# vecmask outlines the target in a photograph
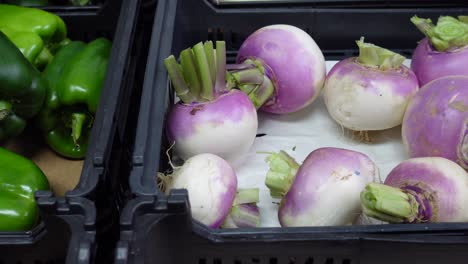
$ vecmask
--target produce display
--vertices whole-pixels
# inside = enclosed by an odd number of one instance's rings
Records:
[[[262,227],[266,212],[275,209],[280,226],[335,226],[356,224],[361,216],[389,223],[468,222],[465,206],[468,202],[464,189],[468,180],[468,78],[465,52],[468,46],[468,25],[466,16],[455,17],[441,16],[436,26],[429,20],[414,16],[410,21],[427,37],[416,45],[411,64],[404,57],[388,49],[365,42],[363,37],[356,41],[359,51],[359,56],[342,59],[328,70],[321,50],[307,33],[293,25],[271,25],[256,30],[247,37],[238,50],[236,63],[226,65],[226,43],[217,40],[215,50],[211,41],[201,42],[181,52],[178,61],[172,54],[164,61],[173,88],[179,99],[171,106],[166,123],[168,139],[173,149],[173,157],[186,162],[180,167],[173,167],[174,173],[169,176],[160,176],[166,194],[172,189],[184,188],[188,190],[193,218],[211,228],[245,228]],[[287,141],[286,130],[300,127],[306,115],[311,121],[320,109],[326,109],[327,120],[306,128],[317,132],[308,134],[294,133],[295,142],[319,141],[317,148],[309,150],[301,165],[292,154],[268,145],[268,141],[254,135],[262,129],[261,135]],[[397,141],[407,149],[398,156],[399,163],[383,174],[379,167],[387,160],[372,150],[391,141],[391,131],[398,131]],[[348,131],[366,134],[343,147],[337,147],[339,138],[327,146],[320,143],[325,134],[340,134],[345,138]],[[266,186],[272,199],[279,199],[277,206],[260,206],[261,198],[257,190]],[[253,155],[266,155],[267,170],[251,162]],[[246,207],[236,201],[234,192],[238,189],[239,194],[245,193]],[[358,151],[357,144],[367,144],[366,151]],[[286,146],[287,142],[278,142],[275,146]],[[331,118],[336,126],[326,125]],[[217,209],[210,214],[206,207]],[[261,147],[255,146],[259,141],[263,142]],[[250,183],[250,188],[244,188],[246,182]],[[247,181],[245,177],[256,177]]]
[[[112,43],[103,37],[86,42],[68,39],[66,23],[57,15],[36,8],[5,4],[0,4],[0,139],[2,146],[13,140],[18,140],[25,130],[34,130],[43,137],[36,143],[50,149],[65,160],[80,160],[85,158],[91,130],[98,105],[110,55]],[[20,231],[29,230],[37,223],[38,212],[34,197],[34,191],[50,189],[47,177],[33,161],[0,147],[0,184],[4,201],[0,202],[0,231]]]

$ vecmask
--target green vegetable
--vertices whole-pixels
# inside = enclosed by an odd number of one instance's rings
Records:
[[[48,84],[47,98],[43,109],[39,115],[38,121],[45,134],[48,145],[56,152],[68,158],[80,159],[85,156],[89,137],[94,118],[98,105],[111,49],[111,42],[103,38],[99,38],[87,44],[78,41],[72,42],[59,50],[54,59],[42,73]]]
[[[429,40],[434,48],[439,51],[445,51],[460,48],[468,45],[468,25],[466,16],[459,16],[458,19],[453,17],[447,16],[441,16],[439,17],[436,25],[434,25],[431,19],[425,19],[414,16],[411,19],[411,21]]]
[[[0,140],[2,141],[20,134],[24,129],[28,120],[38,114],[42,107],[46,94],[47,87],[39,72],[28,62],[17,47],[0,31],[0,126]]]
[[[23,231],[30,230],[37,223],[38,217],[38,211],[34,195],[37,190],[50,190],[48,181],[46,177],[39,167],[30,160],[26,158],[0,147],[0,231]]]
[[[21,51],[28,60],[39,69],[43,69],[53,58],[49,48],[64,40],[67,34],[66,26],[63,20],[57,15],[35,8],[4,4],[0,4],[0,29]]]

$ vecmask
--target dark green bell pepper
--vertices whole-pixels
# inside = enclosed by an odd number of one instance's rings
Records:
[[[87,150],[88,142],[94,118],[98,105],[105,76],[111,48],[111,42],[104,38],[99,38],[87,44],[77,41],[72,42],[59,50],[52,61],[43,72],[43,76],[49,85],[45,105],[38,117],[39,125],[43,129],[47,143],[57,153],[67,158],[78,159],[84,158]]]
[[[42,107],[47,91],[46,83],[40,74],[27,60],[16,46],[0,31],[0,141],[19,135],[24,129],[28,120],[38,114]]]
[[[44,174],[38,166],[30,160],[20,155],[0,147],[0,231],[24,231],[29,230],[37,223],[38,217],[38,210],[34,195],[37,190],[50,190],[49,182]]]
[[[40,70],[51,61],[53,56],[49,49],[66,39],[67,31],[64,21],[58,16],[40,9],[35,8],[4,4],[0,4],[0,31],[6,34],[11,41],[17,46],[28,60]]]

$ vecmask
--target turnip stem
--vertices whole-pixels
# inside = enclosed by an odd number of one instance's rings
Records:
[[[362,36],[361,39],[356,42],[359,48],[359,55],[358,60],[361,64],[372,67],[377,67],[382,70],[396,69],[399,68],[406,58],[397,53],[391,51],[387,49],[369,43],[365,43]]]
[[[201,88],[201,95],[204,99],[208,100],[212,100],[214,98],[213,83],[211,79],[210,69],[208,61],[203,43],[200,42],[193,47],[193,51],[195,56],[195,61],[200,73],[200,78],[202,87]]]
[[[230,71],[234,71],[243,70],[254,68],[257,67],[253,64],[246,63],[242,63],[240,64],[230,64],[226,66],[226,69]]]
[[[369,183],[361,193],[361,203],[363,208],[363,212],[367,215],[378,219],[384,221],[392,223],[412,222],[417,219],[419,205],[413,196],[404,192],[400,189],[382,184]]]
[[[205,53],[208,63],[210,74],[211,79],[213,87],[215,85],[216,75],[216,68],[214,55],[215,53],[212,41],[208,41],[204,43],[204,47]]]
[[[269,78],[265,77],[263,83],[250,93],[249,92],[249,97],[256,108],[257,109],[258,109],[273,95],[275,90],[274,86]]]
[[[193,53],[191,48],[190,48],[183,50],[180,55],[180,61],[184,77],[185,80],[192,94],[199,99],[200,95],[201,85],[197,70]]]
[[[299,168],[299,164],[290,156],[284,151],[281,150],[280,152],[272,154],[266,159],[269,164],[270,169],[267,173],[265,182],[266,186],[270,189],[270,195],[274,198],[282,198],[289,190],[293,182],[297,172]]]
[[[252,203],[258,203],[259,201],[259,189],[257,188],[253,188],[249,189],[239,189],[234,200],[233,205],[245,204]]]
[[[191,93],[189,87],[186,83],[184,79],[182,71],[180,66],[177,62],[174,56],[171,55],[163,61],[167,70],[173,86],[178,97],[185,103],[191,103],[196,101],[196,97]]]
[[[251,68],[253,69],[247,69],[232,73],[232,75],[237,82],[243,84],[255,84],[259,85],[263,83],[264,75],[260,70],[256,68]]]
[[[430,19],[425,19],[414,16],[411,19],[411,21],[429,40],[434,48],[439,51],[446,51],[464,47],[468,45],[468,18],[465,16],[459,16],[458,19],[448,16],[441,16],[438,20],[437,25],[434,25]]]
[[[227,217],[222,225],[222,228],[251,228],[260,226],[260,213],[258,207],[254,204],[243,204],[237,205],[232,207],[231,211]]]
[[[259,188],[252,188],[250,189],[239,189],[234,200],[233,205],[229,214],[222,225],[223,228],[237,228],[258,227],[260,224],[260,215],[259,210],[256,204],[259,202]]]
[[[223,41],[217,41],[216,44],[216,76],[215,91],[218,92],[225,90],[227,90],[226,81],[226,51],[225,42]]]
[[[275,93],[275,88],[274,84],[270,78],[265,72],[265,69],[261,61],[248,59],[241,64],[228,65],[228,69],[231,69],[227,76],[227,87],[237,87],[249,96],[250,99],[257,109],[261,108]]]
[[[259,85],[251,84],[246,84],[238,86],[239,89],[248,95],[255,90],[258,86]]]

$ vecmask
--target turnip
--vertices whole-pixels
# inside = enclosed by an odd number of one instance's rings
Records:
[[[299,111],[312,103],[318,96],[322,89],[326,73],[325,60],[320,48],[308,34],[299,28],[289,25],[270,25],[257,30],[244,41],[239,50],[237,58],[237,64],[228,66],[230,73],[229,81],[249,95],[256,107],[263,111],[278,114],[284,114]]]
[[[259,201],[259,188],[254,188],[252,189],[242,189],[238,190],[235,198],[230,212],[222,224],[222,228],[245,228],[260,227],[260,212],[257,204]]]
[[[344,127],[354,131],[361,131],[382,130],[392,128],[401,124],[408,103],[411,98],[418,90],[418,82],[414,73],[401,63],[406,59],[398,54],[386,49],[364,42],[362,37],[357,43],[360,51],[359,56],[345,59],[336,64],[331,70],[327,76],[325,83],[323,94],[325,104],[329,113],[334,120]]]
[[[409,153],[410,157],[420,157],[435,156],[447,158],[457,163],[468,170],[468,76],[447,76],[435,80],[423,86],[410,102],[404,117],[402,128],[402,133],[403,141]]]
[[[227,215],[229,214],[235,198],[237,189],[237,178],[234,170],[227,161],[214,154],[205,153],[196,155],[186,160],[182,167],[175,168],[173,174],[166,176],[161,176],[163,189],[167,194],[173,189],[186,189],[188,193],[192,217],[196,220],[212,228],[218,228],[224,221]]]
[[[279,221],[282,226],[330,226],[350,224],[358,218],[361,212],[360,201],[360,193],[367,184],[378,179],[379,174],[378,169],[372,160],[363,153],[345,149],[328,147],[317,149],[311,152],[300,166],[297,162],[284,151],[274,154],[268,157],[270,169],[266,178],[266,184],[270,189],[272,197],[283,197],[278,212]]]
[[[468,24],[467,17],[460,16],[459,19],[448,16],[441,16],[438,20],[437,25],[433,25],[431,19],[423,19],[416,16],[411,18],[412,23],[427,37],[420,41],[412,56],[411,68],[418,77],[420,86],[424,85],[431,81],[441,77],[453,75],[468,75]]]
[[[234,165],[239,164],[254,142],[258,126],[257,114],[256,109],[247,95],[237,89],[231,90],[226,84],[226,57],[225,43],[221,41],[216,41],[216,51],[211,41],[199,43],[192,48],[188,48],[180,53],[180,66],[173,55],[169,56],[165,61],[165,65],[176,93],[181,101],[173,105],[168,115],[166,128],[169,141],[174,144],[175,155],[185,160],[195,155],[203,153],[211,153],[219,156]]]
[[[366,186],[365,190],[361,193],[361,198],[363,211],[366,215],[391,223],[414,223],[437,222],[464,222],[468,221],[468,194],[467,190],[468,182],[468,175],[466,171],[457,164],[450,160],[439,157],[424,157],[422,158],[413,158],[402,162],[391,171],[383,184],[372,183]]]

